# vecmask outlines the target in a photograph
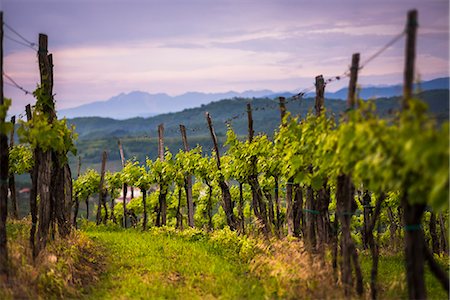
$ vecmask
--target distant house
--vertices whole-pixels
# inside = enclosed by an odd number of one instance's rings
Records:
[[[141,191],[139,188],[133,187],[128,187],[127,190],[126,199],[126,203],[128,203],[131,201],[131,197],[132,193],[131,191],[133,188],[133,194],[134,198],[141,197]],[[118,198],[114,199],[115,203],[122,203],[123,201],[123,191],[121,188]]]
[[[23,188],[19,190],[19,194],[30,193],[31,189],[29,188]]]

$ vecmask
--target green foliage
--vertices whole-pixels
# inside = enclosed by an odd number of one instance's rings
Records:
[[[11,106],[12,100],[8,98],[4,98],[4,101],[2,105],[0,105],[0,120],[5,120],[9,107]],[[5,134],[9,133],[13,128],[13,124],[10,122],[1,122],[0,125],[0,133]]]
[[[195,203],[196,207],[194,217],[195,226],[199,228],[208,228],[209,224],[208,208],[209,206],[208,202],[210,190],[209,188],[200,182],[193,184],[193,195],[198,194],[198,196]],[[217,185],[213,185],[211,193],[211,213],[214,214],[217,212],[217,208],[219,200],[221,196],[220,194],[220,190]],[[225,223],[226,225],[226,218]]]
[[[27,122],[21,121],[18,130],[18,134],[21,142],[24,143],[30,144],[33,149],[39,148],[45,151],[52,150],[59,154],[59,156],[62,161],[66,161],[66,155],[70,152],[76,156],[76,148],[74,142],[78,136],[74,131],[74,126],[70,129],[68,128],[66,119],[58,120],[54,120],[50,123],[45,115],[36,110],[33,113],[33,119]]]
[[[73,193],[74,197],[78,197],[80,199],[86,199],[90,196],[95,194],[99,192],[100,182],[100,174],[96,171],[92,169],[88,169],[88,170],[73,182]]]
[[[106,186],[108,190],[116,190],[122,188],[123,182],[122,183],[121,173],[119,172],[113,172],[107,171],[105,174],[105,186]]]
[[[310,185],[316,189],[321,187],[324,178],[329,178],[332,184],[338,175],[343,173],[351,175],[353,180],[358,185],[362,184],[374,192],[385,191],[408,193],[411,203],[424,203],[439,211],[448,207],[449,175],[448,171],[449,159],[449,126],[447,122],[438,127],[425,113],[424,104],[417,100],[410,100],[410,108],[401,113],[391,122],[381,119],[375,113],[375,108],[372,102],[361,102],[358,109],[348,112],[339,126],[335,126],[333,120],[328,118],[323,113],[319,118],[309,114],[304,121],[300,122],[295,118],[286,118],[285,125],[281,126],[275,137],[275,145],[283,162],[282,173],[286,178],[293,177],[296,183]]]
[[[203,157],[199,157],[196,162],[196,167],[194,171],[195,176],[202,180],[207,184],[211,184],[216,180],[219,178],[218,171],[216,163],[212,157],[205,156]]]
[[[172,183],[176,175],[176,171],[174,165],[173,155],[168,151],[165,152],[164,160],[157,159],[153,161],[147,157],[146,164],[150,171],[150,176],[149,178],[150,182],[157,183],[159,184],[161,189],[165,192],[167,192],[170,184]]]
[[[42,85],[42,86],[38,85],[36,89],[33,93],[33,95],[36,99],[37,101],[36,102],[35,109],[47,115],[49,111],[53,111],[54,109],[54,103],[53,96],[47,92],[47,88],[46,87]],[[47,117],[49,117],[48,114]]]
[[[140,166],[138,161],[132,162],[128,161],[121,172],[120,177],[121,181],[129,186],[135,186],[141,189],[147,190],[152,182],[151,174],[146,170],[144,166]]]
[[[24,174],[30,172],[34,164],[33,153],[31,148],[27,145],[20,144],[16,145],[9,150],[9,170],[10,174]]]

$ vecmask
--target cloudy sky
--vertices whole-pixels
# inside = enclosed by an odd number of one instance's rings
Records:
[[[94,101],[105,100],[122,92],[137,90],[153,93],[160,92],[176,95],[189,91],[216,92],[270,89],[274,91],[299,91],[312,85],[315,75],[333,76],[342,74],[348,67],[353,52],[360,52],[362,62],[404,29],[408,9],[416,8],[419,12],[419,27],[417,72],[423,80],[449,75],[449,0],[343,0],[337,1],[271,0],[200,0],[196,1],[142,0],[1,0],[5,23],[32,42],[37,42],[38,33],[46,33],[49,37],[49,50],[54,55],[55,91],[58,108],[67,108]],[[39,76],[35,51],[11,40],[21,40],[6,27],[4,71],[27,90],[35,89]],[[405,40],[401,39],[391,48],[360,71],[360,83],[373,85],[399,83],[402,79]],[[12,112],[20,112],[25,104],[33,102],[33,98],[14,88],[5,86],[5,95],[14,99]],[[348,83],[344,81],[331,84],[326,88],[333,91]]]

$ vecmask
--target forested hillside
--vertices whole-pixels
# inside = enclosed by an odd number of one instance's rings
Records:
[[[164,114],[149,118],[136,118],[125,120],[118,120],[94,117],[69,119],[68,123],[73,124],[78,134],[77,149],[82,161],[82,169],[91,166],[99,168],[101,150],[107,150],[110,162],[109,167],[114,169],[120,167],[117,140],[121,138],[124,148],[125,154],[127,158],[135,157],[142,161],[147,156],[153,158],[157,156],[157,128],[158,124],[164,124],[165,146],[175,153],[182,148],[182,144],[179,129],[179,124],[185,124],[190,144],[194,145],[199,144],[208,152],[212,149],[212,145],[205,119],[205,112],[209,112],[212,117],[221,146],[225,140],[226,126],[226,120],[231,121],[232,127],[238,135],[245,135],[247,131],[246,104],[251,103],[253,107],[254,129],[257,133],[271,133],[279,126],[278,101],[266,98],[255,98],[251,99],[235,98],[215,102],[195,108],[187,109],[177,113]],[[449,90],[432,90],[420,93],[417,97],[425,101],[428,105],[431,116],[441,121],[449,118]],[[391,97],[372,100],[375,104],[380,115],[387,118],[400,109],[401,97]],[[314,99],[310,98],[294,100],[290,97],[287,104],[287,109],[294,115],[304,116],[314,108]],[[347,108],[345,100],[326,99],[325,104],[328,114],[334,115],[337,121],[339,116]],[[73,156],[70,161],[75,165],[75,160]]]

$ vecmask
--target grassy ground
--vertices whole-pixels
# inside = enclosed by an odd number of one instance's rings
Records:
[[[99,284],[92,289],[92,293],[85,296],[89,299],[208,299],[218,298],[227,299],[264,298],[263,289],[257,279],[248,273],[248,264],[241,262],[236,253],[223,253],[221,249],[210,242],[202,240],[188,239],[176,235],[158,234],[150,232],[144,233],[132,230],[120,231],[87,231],[88,236],[105,247],[107,251],[107,272],[103,275]]]
[[[379,295],[379,299],[407,299],[408,297],[406,282],[405,267],[404,259],[402,255],[396,254],[398,255],[386,255],[380,256],[378,274],[378,280],[380,288]],[[429,270],[428,265],[426,265],[425,273],[425,277],[427,293],[429,299],[448,299],[447,292],[443,289],[441,285]],[[372,260],[368,254],[364,253],[360,256],[361,267],[366,284],[367,290],[369,289],[370,276]],[[439,260],[442,266],[445,267],[445,259],[447,262],[447,269],[448,267],[448,257]]]
[[[82,231],[75,231],[66,239],[52,241],[33,264],[28,243],[30,222],[26,219],[9,223],[7,227],[9,252],[11,263],[11,277],[8,283],[0,283],[0,299],[57,299],[61,298],[80,299],[299,299],[343,299],[342,289],[334,284],[333,272],[329,264],[324,264],[306,251],[300,241],[287,239],[273,242],[269,245],[246,237],[239,237],[234,231],[220,230],[208,233],[192,229],[181,231],[169,228],[151,228],[148,232],[132,229],[124,230],[118,227],[95,226],[91,223],[84,223]],[[378,281],[379,285],[379,299],[407,299],[403,256],[384,253],[380,258]],[[448,299],[448,295],[427,268],[425,275],[429,299]],[[365,281],[366,293],[365,298],[369,298],[369,287],[371,260],[367,252],[360,252],[360,259]],[[448,256],[438,260],[448,270]]]
[[[30,219],[24,219],[16,221],[9,221],[7,225],[7,241],[9,261],[9,276],[7,281],[0,281],[0,299],[52,299],[79,298],[98,278],[103,269],[101,249],[80,231],[74,231],[65,239],[57,239],[48,243],[46,249],[40,252],[39,256],[33,260],[29,243]]]

